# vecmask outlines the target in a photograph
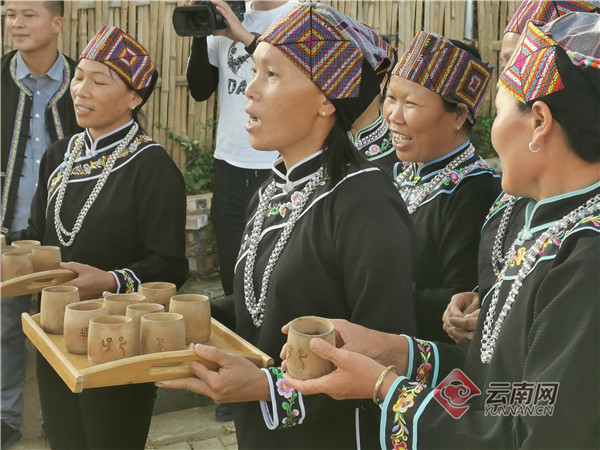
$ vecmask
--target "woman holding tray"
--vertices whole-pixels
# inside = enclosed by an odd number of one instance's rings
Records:
[[[272,175],[250,202],[249,218],[236,267],[234,295],[213,303],[213,315],[270,356],[276,357],[285,339],[280,328],[292,319],[303,315],[338,316],[384,331],[414,333],[415,325],[412,313],[410,217],[391,179],[358,155],[347,134],[355,120],[380,93],[380,82],[391,64],[384,48],[378,47],[375,32],[324,4],[300,4],[262,36],[253,56],[254,74],[246,90],[250,145],[259,150],[279,150],[281,157],[274,163]],[[218,402],[232,403],[239,448],[279,449],[294,448],[373,448],[378,446],[375,407],[363,401],[337,402],[323,395],[308,400],[284,385],[281,368],[259,369],[247,361],[214,348],[197,345],[197,354],[220,365],[219,372],[211,372],[198,363],[191,363],[195,377],[160,383],[163,387],[188,389],[211,397]]]
[[[28,228],[7,236],[12,239],[39,239],[46,245],[58,245],[61,249],[65,267],[74,270],[78,276],[68,284],[78,287],[81,300],[97,298],[105,291],[127,293],[136,291],[140,283],[151,281],[169,281],[181,286],[187,277],[188,267],[185,255],[185,193],[182,175],[165,150],[143,131],[136,116],[153,90],[158,74],[146,50],[131,36],[116,27],[103,27],[89,43],[80,58],[70,87],[79,126],[85,128],[84,132],[59,141],[49,147],[41,162],[39,183],[32,205]],[[149,383],[84,390],[81,394],[73,394],[45,359],[38,354],[37,375],[46,436],[52,448],[142,449],[145,445],[155,398],[155,386]]]
[[[285,376],[287,383],[304,393],[326,393],[340,399],[371,398],[381,406],[381,447],[386,448],[552,448],[597,448],[600,417],[598,410],[600,365],[598,349],[600,246],[600,64],[600,15],[579,12],[567,14],[544,26],[528,24],[505,71],[500,76],[496,103],[497,115],[492,130],[492,142],[501,159],[503,171],[502,187],[511,195],[501,201],[505,210],[492,218],[496,232],[493,256],[498,272],[497,280],[482,299],[482,311],[470,346],[447,345],[367,330],[343,321],[335,323],[343,348],[337,349],[320,340],[312,340],[312,350],[337,365],[337,371],[316,380],[302,381]],[[527,204],[520,221],[508,206],[515,195]]]

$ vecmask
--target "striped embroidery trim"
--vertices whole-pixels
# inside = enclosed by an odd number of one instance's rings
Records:
[[[12,78],[15,83],[20,90],[19,98],[16,112],[13,136],[10,147],[5,180],[3,189],[1,206],[2,224],[4,221],[8,200],[8,195],[14,172],[17,151],[22,129],[26,97],[32,97],[33,93],[21,80],[17,79],[16,72],[16,54],[11,61],[9,67],[9,71]],[[64,137],[64,133],[57,107],[57,102],[64,95],[68,88],[71,76],[71,69],[65,56],[60,54],[61,60],[63,64],[64,72],[63,80],[58,90],[47,105],[50,107],[57,135],[59,139]]]

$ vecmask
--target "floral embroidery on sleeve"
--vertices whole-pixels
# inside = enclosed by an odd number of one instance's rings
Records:
[[[285,382],[284,375],[285,371],[279,367],[271,367],[273,368],[262,369],[267,375],[271,389],[271,402],[260,401],[263,417],[268,428],[272,430],[277,429],[289,428],[301,424],[304,419],[305,413],[301,394],[296,391]]]
[[[284,372],[281,368],[276,368],[272,371],[277,377],[276,385],[277,393],[285,399],[280,404],[281,408],[287,413],[287,417],[282,418],[282,424],[280,428],[288,428],[297,425],[298,419],[300,412],[295,406],[296,401],[298,397],[298,392],[286,384],[285,380],[283,377]]]
[[[115,277],[118,285],[117,290],[118,293],[127,293],[127,294],[136,292],[140,282],[133,272],[127,269],[117,270],[111,272]]]
[[[416,339],[417,345],[421,359],[421,363],[417,370],[416,377],[416,381],[424,384],[429,385],[431,381],[431,377],[432,365],[430,361],[432,354],[432,346],[430,342],[422,340]]]
[[[409,448],[408,443],[411,434],[407,426],[407,420],[405,415],[411,408],[415,406],[415,398],[424,391],[424,387],[421,383],[409,382],[405,385],[402,385],[396,402],[393,407],[393,418],[391,432],[389,437],[393,449],[405,449]]]

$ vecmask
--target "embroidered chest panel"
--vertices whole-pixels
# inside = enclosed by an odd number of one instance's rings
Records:
[[[592,230],[600,233],[600,215],[596,214],[582,219],[572,227],[560,229],[546,240],[540,248],[536,264],[533,266],[532,271],[536,268],[540,261],[555,258],[562,245],[568,237],[585,230]],[[525,227],[519,234],[516,244],[513,249],[509,264],[503,278],[515,278],[526,257],[527,251],[533,246],[537,239],[546,229],[539,230],[532,234]]]
[[[463,179],[469,175],[477,175],[491,172],[491,167],[483,160],[479,159],[469,164],[455,169],[444,178],[438,182],[427,196],[425,200],[431,199],[443,191],[452,192],[460,183]],[[400,188],[400,193],[405,202],[409,205],[415,201],[423,190],[427,188],[427,182],[422,182],[421,177],[416,176],[408,183],[404,183]]]
[[[110,155],[110,152],[102,152],[104,153],[82,158],[73,166],[71,179],[94,178],[100,175],[105,166]],[[132,155],[141,150],[146,143],[153,142],[152,138],[145,133],[134,138],[130,144],[126,147],[118,158],[113,170],[117,169],[123,163]],[[50,198],[58,186],[63,177],[65,166],[64,161],[55,175],[50,181],[48,191],[48,198]],[[65,156],[65,160],[68,156],[68,152]]]

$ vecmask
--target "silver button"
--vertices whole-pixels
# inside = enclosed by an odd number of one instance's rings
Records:
[[[40,91],[36,91],[37,96],[38,95],[41,95],[41,92]]]
[[[40,139],[36,137],[35,140],[37,142],[39,142]]]
[[[40,163],[40,160],[36,160],[36,162],[39,166]]]
[[[37,112],[35,115],[36,118],[39,118],[40,116]]]

